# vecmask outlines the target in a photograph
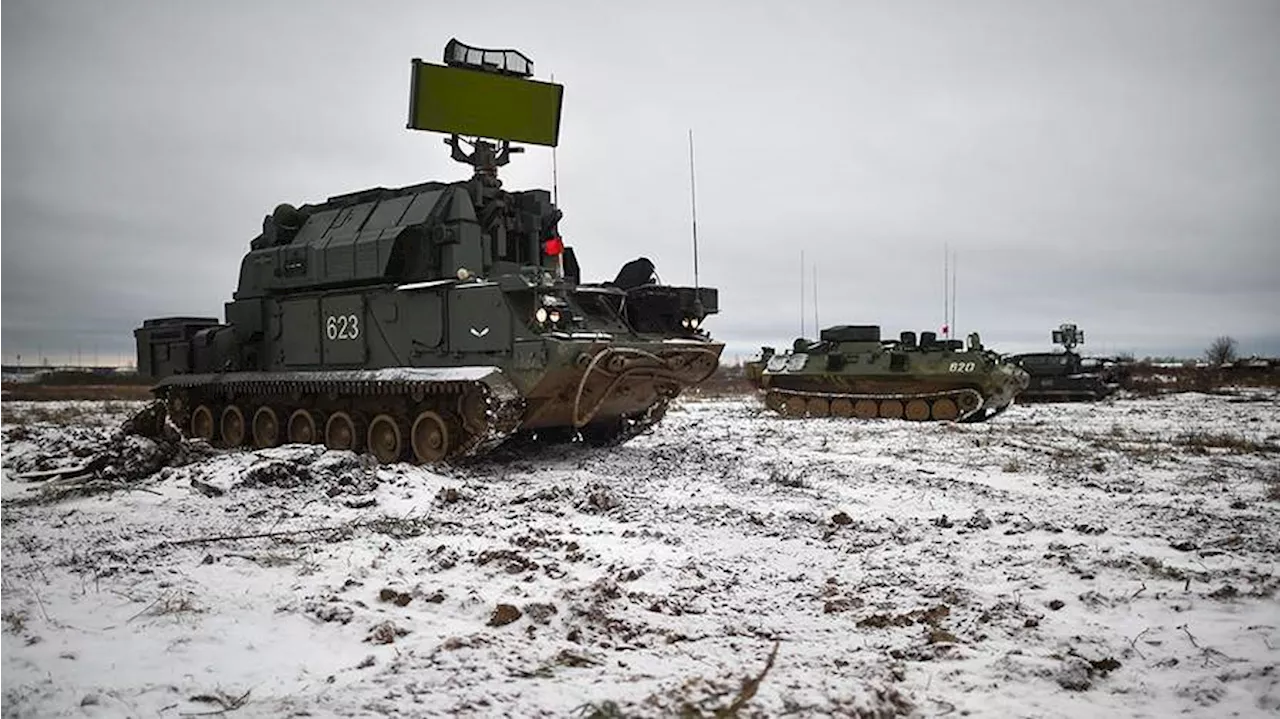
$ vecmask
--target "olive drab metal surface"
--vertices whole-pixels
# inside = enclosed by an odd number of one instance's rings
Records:
[[[985,420],[998,414],[1012,405],[1015,395],[1027,386],[1028,374],[983,346],[976,332],[965,341],[940,339],[932,332],[902,332],[897,340],[882,340],[878,325],[844,325],[822,329],[819,340],[796,339],[790,351],[781,353],[765,346],[759,359],[747,364],[747,378],[766,392],[766,406],[787,417],[841,417],[971,421]]]
[[[140,371],[157,379],[153,392],[167,401],[171,417],[189,434],[226,445],[319,442],[333,448],[371,451],[379,460],[432,462],[485,452],[515,434],[543,440],[578,436],[598,444],[624,441],[659,420],[673,397],[715,372],[723,346],[707,334],[702,323],[719,309],[716,289],[661,286],[653,275],[630,285],[580,282],[578,258],[589,256],[589,248],[568,248],[557,227],[562,216],[547,190],[508,191],[496,173],[519,150],[506,138],[465,138],[456,134],[447,139],[453,158],[475,168],[470,180],[362,190],[303,205],[278,204],[266,217],[241,264],[238,287],[225,307],[225,324],[204,317],[147,319],[135,332]],[[491,63],[470,64],[471,58],[508,57],[452,42],[445,59],[451,70],[472,74],[503,71]],[[452,101],[447,93],[434,97],[429,83],[415,86],[414,107],[430,119],[432,103]],[[501,87],[529,81],[528,76],[507,72]]]
[[[1009,360],[1030,374],[1030,383],[1020,396],[1024,401],[1039,402],[1068,401],[1094,401],[1106,398],[1118,390],[1127,373],[1127,365],[1111,357],[1085,357],[1074,351],[1077,346],[1084,343],[1084,332],[1074,324],[1064,323],[1051,332],[1052,343],[1063,346],[1060,352],[1027,353],[1011,356]]]

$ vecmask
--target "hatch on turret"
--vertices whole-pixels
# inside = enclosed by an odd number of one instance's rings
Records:
[[[881,327],[874,325],[838,325],[821,330],[820,339],[825,342],[879,342],[881,338]]]

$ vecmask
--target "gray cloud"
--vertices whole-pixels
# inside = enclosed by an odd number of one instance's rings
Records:
[[[434,135],[403,131],[408,58],[435,59],[451,35],[479,45],[520,47],[567,88],[559,164],[563,228],[592,278],[604,279],[637,253],[653,257],[666,281],[691,282],[686,130],[696,129],[702,281],[721,287],[723,312],[710,326],[740,356],[764,343],[787,344],[799,329],[799,251],[820,266],[821,322],[879,322],[889,329],[930,327],[942,321],[942,246],[959,253],[959,329],[980,329],[988,343],[1010,350],[1043,346],[1050,326],[1072,319],[1088,329],[1091,347],[1147,353],[1196,354],[1215,334],[1233,334],[1248,351],[1279,353],[1280,181],[1280,5],[1269,2],[1121,2],[699,3],[512,3],[485,10],[442,4],[71,2],[6,2],[3,30],[3,344],[5,356],[72,353],[77,345],[129,355],[132,329],[143,317],[182,313],[218,315],[234,288],[240,259],[266,211],[280,201],[304,202],[363,187],[465,177]],[[550,153],[536,147],[503,171],[508,187],[549,186]]]

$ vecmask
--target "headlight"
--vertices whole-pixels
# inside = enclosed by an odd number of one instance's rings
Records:
[[[694,318],[690,318],[689,323],[689,327],[692,329],[697,329],[700,324],[700,320],[695,317]]]
[[[539,307],[535,312],[535,319],[539,324],[543,324],[547,321],[548,317],[548,313],[545,308]]]
[[[549,316],[550,321],[554,324],[560,322],[561,318],[561,314],[559,310],[554,310],[554,309],[550,311]]]
[[[690,321],[687,317],[682,319],[681,323],[682,327],[687,328],[691,327],[690,326]]]

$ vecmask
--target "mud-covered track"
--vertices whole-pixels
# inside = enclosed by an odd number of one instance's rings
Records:
[[[966,388],[920,393],[865,393],[804,391],[770,387],[765,398],[766,406],[786,417],[838,417],[868,419],[905,419],[913,421],[978,421],[994,416],[995,413],[983,413],[983,397],[976,389]]]
[[[262,448],[288,443],[319,443],[333,449],[367,451],[383,463],[411,460],[423,464],[472,456],[504,441],[519,425],[524,401],[502,374],[485,367],[466,372],[439,371],[440,378],[430,378],[429,371],[295,373],[294,377],[245,373],[222,376],[181,376],[168,379],[155,390],[166,402],[170,416],[186,434],[226,447],[252,446]]]

